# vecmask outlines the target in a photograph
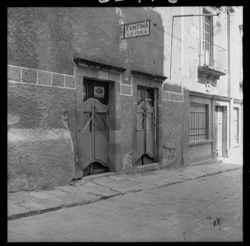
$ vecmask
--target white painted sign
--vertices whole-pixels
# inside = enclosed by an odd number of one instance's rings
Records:
[[[94,97],[100,98],[104,98],[104,87],[102,87],[94,86]]]
[[[123,38],[128,38],[139,37],[146,36],[150,35],[150,20],[146,20],[146,21],[134,23],[126,24],[124,24],[124,29],[123,27],[124,33]]]

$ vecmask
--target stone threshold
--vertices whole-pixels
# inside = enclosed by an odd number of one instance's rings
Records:
[[[152,171],[162,169],[160,165],[158,164],[160,163],[151,163],[149,164],[148,164],[140,166],[135,166],[134,169],[136,171],[139,173],[148,171]]]

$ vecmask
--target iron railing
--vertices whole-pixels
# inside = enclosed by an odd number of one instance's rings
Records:
[[[201,61],[201,66],[210,66],[214,68],[223,72],[227,71],[226,70],[226,49],[224,49],[224,48],[214,44],[213,46],[209,47],[207,47],[207,42],[205,45],[205,42],[202,42],[201,45],[201,55],[200,53]]]

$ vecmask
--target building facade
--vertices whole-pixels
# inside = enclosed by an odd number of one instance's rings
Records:
[[[190,165],[197,162],[230,157],[234,155],[238,158],[242,151],[242,8],[238,7],[228,8],[222,7],[218,16],[218,9],[213,7],[194,7],[86,8],[8,8],[8,183],[9,191],[40,189],[67,184],[73,179],[100,171],[130,172],[136,170]]]

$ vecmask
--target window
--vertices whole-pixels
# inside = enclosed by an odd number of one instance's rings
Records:
[[[212,37],[213,29],[213,24],[212,26],[213,21],[212,16],[203,16],[202,20],[203,30],[203,44],[204,60],[204,64],[208,65],[212,65],[212,49],[213,35]],[[212,14],[209,12],[203,8],[203,14]]]
[[[238,144],[239,144],[239,108],[234,108],[233,124],[234,131],[233,140],[235,145]]]
[[[190,141],[195,141],[204,140],[208,139],[208,105],[204,104],[201,104],[191,103],[190,108]]]

